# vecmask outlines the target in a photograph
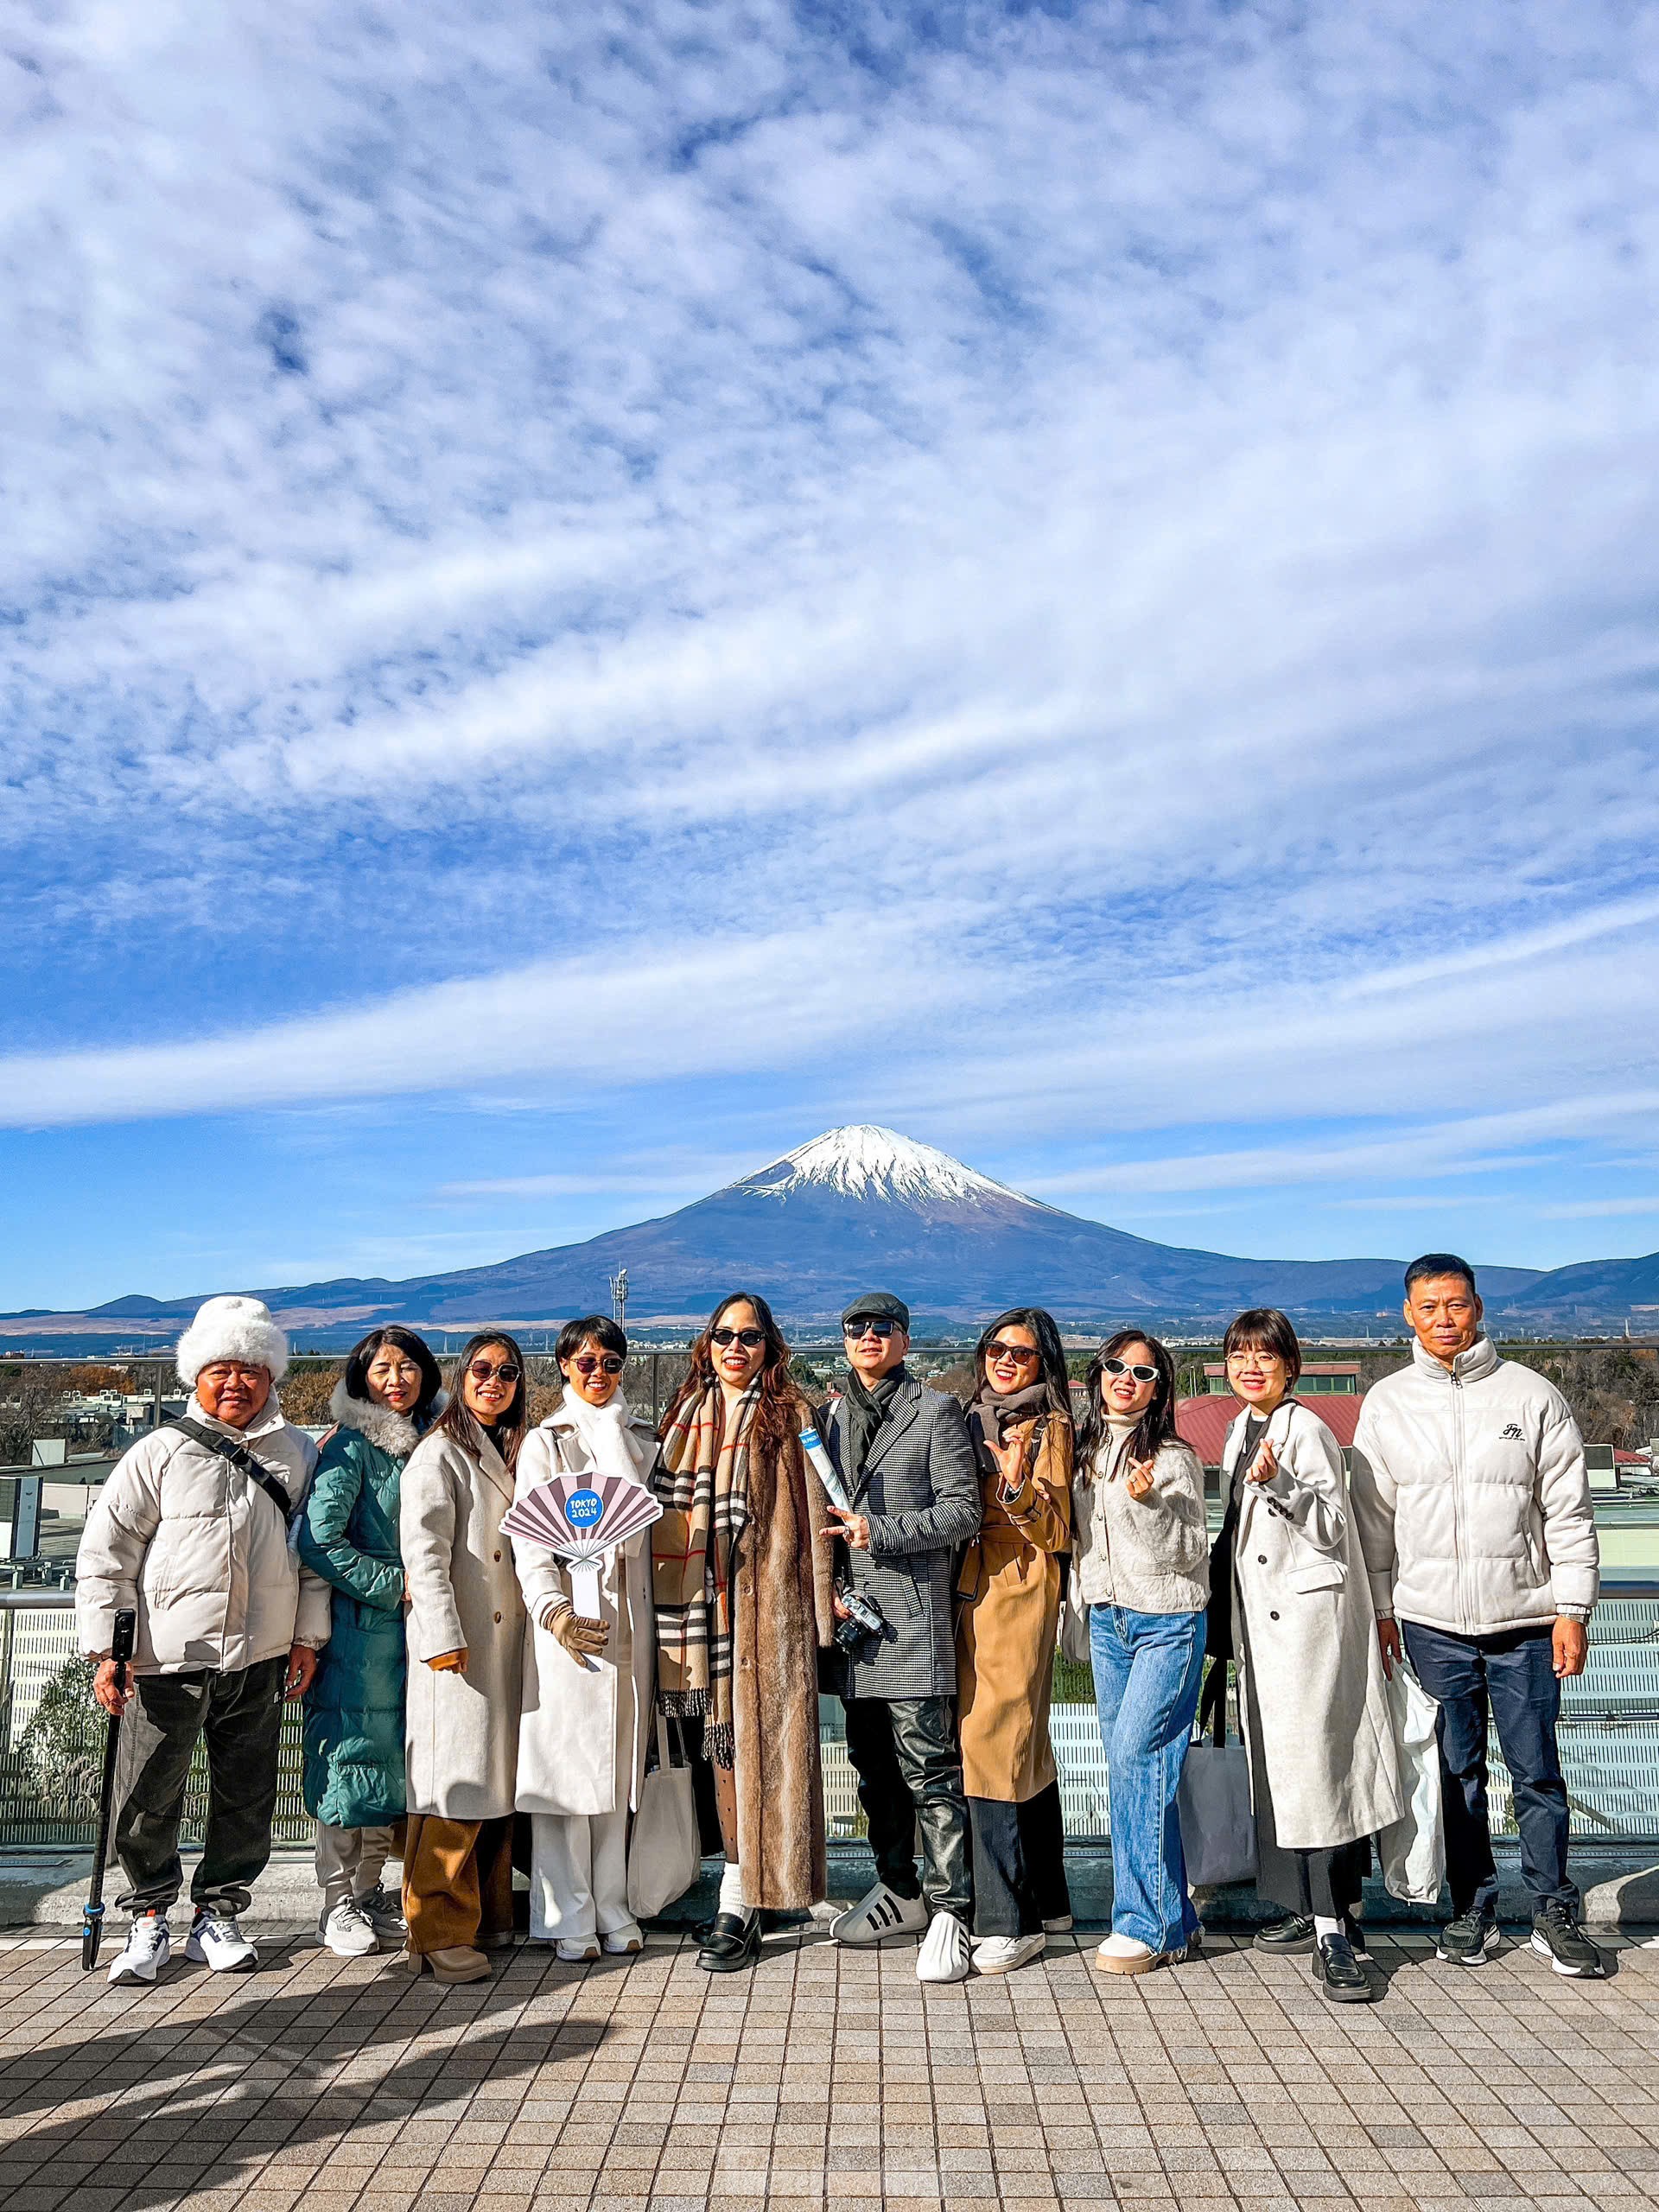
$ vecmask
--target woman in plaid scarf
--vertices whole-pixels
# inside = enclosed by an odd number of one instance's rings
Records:
[[[698,1961],[708,1971],[731,1971],[751,1963],[759,1950],[758,1909],[803,1909],[823,1898],[826,1883],[818,1729],[817,1650],[833,1641],[830,1547],[816,1535],[827,1521],[827,1502],[800,1449],[801,1402],[788,1371],[790,1351],[764,1299],[737,1293],[723,1300],[692,1348],[690,1373],[664,1418],[655,1486],[665,1511],[651,1533],[660,1700],[665,1713],[702,1717],[727,1862],[717,1912]]]

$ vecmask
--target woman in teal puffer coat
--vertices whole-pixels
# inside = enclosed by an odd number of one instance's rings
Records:
[[[371,1332],[354,1349],[329,1406],[337,1426],[324,1441],[296,1538],[301,1559],[333,1586],[331,1636],[305,1700],[303,1800],[317,1822],[316,1865],[322,1899],[319,1929],[328,1949],[348,1957],[403,1946],[406,1933],[397,1895],[383,1890],[380,1878],[404,1815],[405,1580],[398,1541],[400,1488],[403,1465],[446,1401],[435,1358],[417,1334],[389,1325]]]

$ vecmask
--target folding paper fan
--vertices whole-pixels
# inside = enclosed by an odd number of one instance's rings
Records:
[[[501,1525],[508,1535],[547,1548],[569,1563],[592,1561],[661,1517],[662,1505],[644,1485],[619,1473],[561,1472],[534,1488],[505,1514]]]

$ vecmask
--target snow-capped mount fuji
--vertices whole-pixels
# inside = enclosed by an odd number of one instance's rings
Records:
[[[949,1154],[879,1125],[856,1124],[830,1130],[709,1196],[665,1217],[484,1267],[398,1282],[354,1278],[257,1292],[308,1344],[346,1344],[377,1320],[456,1332],[489,1322],[539,1329],[580,1313],[609,1310],[608,1278],[621,1267],[630,1274],[630,1324],[681,1326],[705,1316],[719,1295],[741,1287],[763,1294],[796,1334],[830,1332],[849,1297],[877,1287],[899,1292],[921,1325],[963,1329],[1014,1303],[1042,1303],[1074,1327],[1129,1320],[1211,1327],[1245,1305],[1272,1304],[1312,1317],[1365,1319],[1397,1312],[1402,1262],[1388,1259],[1321,1262],[1255,1261],[1160,1244],[1052,1208],[979,1173]],[[123,1298],[88,1313],[0,1316],[7,1343],[32,1343],[38,1350],[174,1335],[200,1300]],[[1483,1268],[1482,1287],[1494,1306],[1541,1281],[1535,1270]]]
[[[942,1151],[876,1124],[852,1124],[823,1134],[762,1170],[728,1186],[730,1193],[781,1199],[815,1185],[855,1198],[923,1207],[958,1201],[980,1206],[1008,1203],[1029,1207],[1033,1202],[981,1174]]]

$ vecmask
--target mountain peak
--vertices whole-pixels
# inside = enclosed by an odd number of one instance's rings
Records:
[[[849,1196],[912,1204],[944,1200],[963,1202],[1004,1201],[1018,1196],[945,1153],[878,1124],[850,1124],[825,1132],[731,1187],[738,1192],[778,1198],[809,1185],[827,1187]]]

